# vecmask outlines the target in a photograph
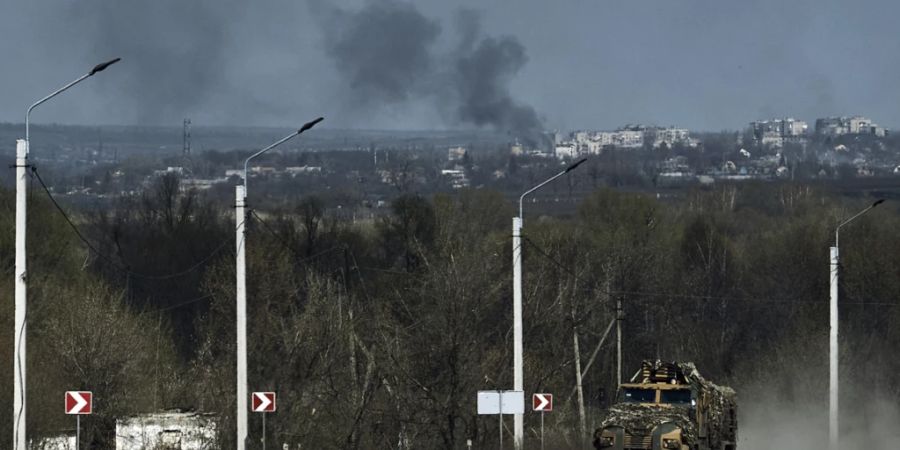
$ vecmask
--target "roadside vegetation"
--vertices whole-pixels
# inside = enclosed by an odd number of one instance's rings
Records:
[[[477,449],[495,447],[497,420],[476,416],[477,390],[509,388],[512,384],[510,221],[515,208],[502,194],[486,190],[462,190],[453,194],[397,196],[387,216],[359,223],[333,214],[314,195],[295,198],[277,210],[254,210],[247,218],[249,389],[277,391],[279,410],[268,417],[269,442],[315,448],[462,448],[470,438]],[[740,399],[754,399],[761,388],[781,401],[827,402],[828,254],[836,224],[874,199],[841,197],[810,185],[748,183],[693,191],[668,204],[650,196],[603,189],[586,196],[573,215],[552,216],[526,212],[524,247],[524,331],[526,392],[553,392],[556,410],[544,419],[548,437],[559,448],[579,442],[579,411],[585,413],[588,436],[615,395],[615,333],[597,347],[622,302],[625,379],[646,358],[693,361],[709,379],[735,387]],[[234,210],[179,187],[177,178],[166,175],[140,195],[119,199],[112,207],[65,210],[93,248],[88,248],[53,205],[35,188],[29,210],[29,430],[36,436],[73,428],[62,407],[64,390],[94,390],[96,414],[82,419],[82,437],[90,436],[94,448],[114,448],[115,417],[181,407],[220,415],[222,448],[233,448],[235,391]],[[848,410],[870,398],[900,400],[900,391],[889,375],[900,372],[900,361],[892,356],[900,341],[900,209],[889,201],[841,232],[842,381],[851,387],[842,392]],[[0,190],[0,357],[0,404],[12,405],[14,193]],[[539,418],[526,414],[527,439],[535,442]],[[581,395],[576,395],[576,369],[585,373]],[[12,427],[0,427],[0,442],[10,442]],[[259,436],[261,422],[251,415],[251,436]],[[2,422],[11,423],[11,408],[1,409]]]

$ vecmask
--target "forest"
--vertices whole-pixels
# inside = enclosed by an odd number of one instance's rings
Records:
[[[616,394],[616,346],[608,330],[618,317],[623,321],[623,375],[627,380],[645,358],[695,362],[706,377],[737,389],[742,422],[765,428],[767,408],[801,408],[801,416],[820,417],[827,403],[829,256],[836,225],[877,200],[873,197],[840,195],[822,186],[788,183],[728,184],[693,190],[677,200],[600,188],[584,198],[573,213],[550,215],[526,204],[523,241],[525,392],[554,392],[555,410],[544,418],[549,448],[583,448]],[[493,190],[467,189],[448,194],[398,196],[385,217],[355,222],[334,214],[315,196],[298,195],[272,210],[253,210],[247,216],[249,390],[278,392],[279,410],[266,418],[269,446],[327,449],[412,448],[461,449],[471,440],[474,448],[496,448],[498,420],[476,415],[476,391],[512,387],[512,275],[511,220],[516,210],[512,200]],[[177,176],[166,174],[142,193],[126,196],[100,208],[55,204],[38,183],[31,184],[28,224],[28,430],[33,439],[73,428],[73,419],[62,412],[64,390],[93,390],[96,412],[81,421],[83,441],[98,449],[115,449],[115,418],[176,408],[216,414],[221,448],[233,448],[235,412],[235,222],[233,205],[181,187]],[[892,376],[900,372],[900,232],[900,207],[891,199],[841,230],[840,294],[842,409],[857,420],[868,420],[872,403],[900,403],[900,386]],[[0,189],[0,361],[1,442],[12,441],[14,192]],[[526,412],[526,448],[536,448],[539,416]],[[250,436],[258,439],[261,429],[258,415],[250,415]]]

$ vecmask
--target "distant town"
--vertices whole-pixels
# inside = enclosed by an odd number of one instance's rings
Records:
[[[802,178],[870,177],[875,175],[900,174],[900,155],[897,148],[886,143],[888,131],[865,116],[819,118],[812,131],[807,122],[791,118],[779,118],[751,122],[744,132],[720,135],[718,139],[724,139],[721,166],[691,164],[691,153],[704,152],[705,139],[692,136],[691,131],[684,128],[628,125],[613,131],[575,131],[564,137],[554,133],[554,157],[561,159],[571,159],[600,154],[609,150],[635,150],[640,149],[674,154],[660,162],[656,176],[664,182],[689,182],[711,183],[715,179],[743,180],[747,179],[796,178],[799,165],[816,167],[818,171],[802,173]]]
[[[588,158],[588,169],[575,175],[565,188],[569,204],[574,204],[578,196],[602,186],[669,193],[688,187],[747,181],[810,181],[841,183],[872,180],[874,185],[895,183],[900,174],[900,140],[871,119],[861,116],[816,118],[813,128],[807,122],[789,117],[752,121],[741,131],[705,132],[683,128],[632,124],[612,130],[586,130],[542,132],[519,136],[489,131],[379,132],[324,130],[258,162],[248,173],[255,187],[263,192],[262,203],[288,189],[320,197],[328,209],[339,209],[354,217],[364,217],[402,193],[432,194],[466,188],[487,188],[510,193],[574,160]],[[181,127],[79,127],[49,126],[39,134],[33,152],[36,165],[52,172],[52,189],[78,202],[139,194],[160,177],[176,177],[180,188],[205,191],[225,202],[233,195],[232,186],[242,177],[242,161],[252,150],[283,131],[276,129],[194,128],[187,118]],[[0,125],[7,160],[12,153],[10,145],[19,130],[13,124]],[[9,185],[9,174],[3,174],[0,181]]]

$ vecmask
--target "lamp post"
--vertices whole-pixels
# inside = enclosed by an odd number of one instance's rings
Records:
[[[246,317],[246,287],[245,230],[247,186],[248,182],[248,165],[251,160],[310,129],[324,119],[320,117],[303,125],[300,129],[250,156],[245,160],[243,174],[243,184],[236,186],[236,276],[237,376],[237,449],[242,450],[246,449],[248,405],[247,358]]]
[[[514,350],[514,390],[523,392],[523,354],[522,331],[522,265],[521,232],[523,225],[523,203],[526,196],[534,192],[558,178],[573,170],[587,160],[586,158],[578,161],[557,174],[528,190],[519,197],[519,216],[513,218],[513,239],[513,328]],[[514,446],[516,450],[522,450],[524,431],[523,415],[516,413],[514,417]]]
[[[829,450],[838,450],[839,428],[839,415],[838,411],[839,401],[839,394],[838,359],[839,354],[838,339],[839,324],[838,317],[838,287],[839,265],[839,232],[841,228],[885,201],[880,198],[871,205],[838,225],[835,230],[835,240],[834,246],[830,248],[830,332],[829,355]]]
[[[26,220],[27,214],[27,185],[26,180],[30,142],[30,115],[35,108],[87,78],[92,76],[120,60],[120,57],[97,65],[87,73],[34,103],[27,109],[25,121],[25,140],[17,139],[15,164],[16,170],[16,215],[15,236],[16,242],[15,271],[14,365],[13,450],[26,450],[26,396],[27,304],[26,300],[27,292]]]

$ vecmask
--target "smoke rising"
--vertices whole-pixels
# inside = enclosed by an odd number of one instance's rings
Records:
[[[508,85],[528,61],[525,48],[516,38],[509,36],[483,36],[478,14],[471,10],[460,10],[454,25],[456,45],[447,50],[440,50],[438,45],[443,29],[438,23],[419,12],[412,3],[386,0],[370,3],[356,11],[340,9],[322,2],[311,2],[312,10],[318,17],[328,54],[343,81],[348,87],[341,99],[348,108],[366,108],[375,113],[381,108],[423,101],[453,124],[475,125],[527,136],[532,135],[542,128],[541,120],[533,108],[514,99]]]
[[[166,0],[142,1],[111,1],[90,0],[71,3],[67,7],[69,14],[80,34],[78,38],[89,42],[89,56],[97,61],[106,60],[116,56],[123,57],[123,63],[115,67],[116,77],[106,77],[119,88],[118,94],[130,99],[136,109],[138,122],[151,124],[178,122],[184,112],[204,104],[215,94],[226,94],[229,90],[225,80],[225,67],[229,52],[229,21],[241,11],[241,4],[228,0],[217,2]]]
[[[381,102],[401,102],[407,100],[412,93],[421,87],[420,83],[433,69],[433,59],[431,47],[440,33],[439,25],[425,17],[411,5],[392,2],[375,2],[355,14],[335,9],[327,12],[331,18],[327,22],[333,25],[326,28],[326,46],[339,71],[349,84],[354,95],[347,97],[355,104],[377,104]]]
[[[517,103],[511,96],[507,87],[510,80],[524,65],[527,60],[524,47],[512,37],[492,38],[483,38],[471,53],[463,56],[456,62],[455,93],[459,96],[458,116],[460,120],[481,126],[488,125],[499,129],[520,132],[534,131],[540,128],[540,120],[532,107]]]

